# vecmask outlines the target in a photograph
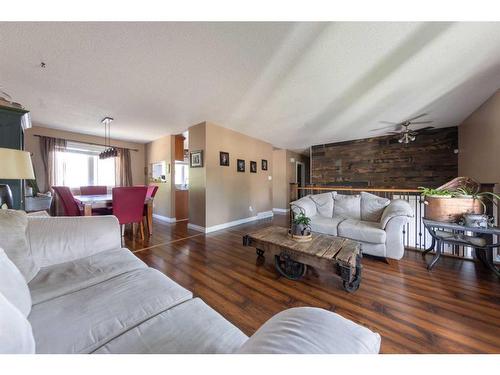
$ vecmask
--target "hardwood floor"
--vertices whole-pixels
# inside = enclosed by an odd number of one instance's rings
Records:
[[[315,306],[334,311],[381,334],[383,353],[500,353],[500,280],[485,269],[481,264],[450,258],[441,259],[432,272],[427,271],[421,253],[408,250],[402,260],[388,263],[366,256],[363,260],[363,279],[359,290],[351,295],[342,289],[340,279],[328,273],[310,270],[302,280],[293,282],[277,275],[272,259],[266,259],[264,264],[259,264],[254,249],[242,246],[242,236],[250,231],[272,224],[286,226],[286,216],[278,216],[273,219],[262,220],[205,235],[187,228],[187,223],[169,224],[155,222],[153,236],[146,240],[126,241],[126,246],[150,266],[158,269],[202,299],[249,336],[269,318],[280,311],[294,306]]]

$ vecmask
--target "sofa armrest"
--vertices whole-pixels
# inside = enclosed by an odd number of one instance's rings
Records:
[[[385,229],[388,223],[392,218],[399,217],[406,217],[407,219],[413,217],[414,215],[413,211],[410,205],[407,201],[400,199],[396,199],[391,201],[389,205],[383,211],[380,223],[382,229]]]
[[[120,227],[117,218],[113,216],[69,217],[34,217],[28,217],[27,239],[36,262],[41,267],[62,263],[85,257],[107,250],[121,248],[121,236]]]
[[[241,354],[378,354],[381,341],[380,335],[337,314],[323,309],[310,307],[300,307],[286,310],[277,314],[269,320],[252,336],[245,342],[237,352]]]

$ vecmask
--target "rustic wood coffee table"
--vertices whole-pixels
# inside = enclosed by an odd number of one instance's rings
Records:
[[[264,257],[264,254],[274,255],[275,267],[280,274],[291,280],[299,280],[305,273],[308,266],[328,271],[332,271],[341,277],[345,291],[352,292],[358,290],[361,280],[361,269],[362,271],[360,245],[352,240],[324,234],[312,233],[312,240],[308,242],[298,242],[289,237],[287,228],[271,226],[243,236],[243,245],[254,247],[258,257]]]

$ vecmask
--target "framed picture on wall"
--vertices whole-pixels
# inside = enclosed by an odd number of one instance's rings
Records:
[[[237,172],[245,172],[245,160],[239,159],[237,159]]]
[[[267,171],[268,169],[268,164],[267,160],[262,159],[261,162],[261,168],[263,171]]]
[[[203,150],[197,150],[199,151],[194,151],[190,153],[190,167],[193,168],[203,167]]]
[[[220,166],[229,166],[229,153],[227,152],[220,152]]]
[[[250,172],[253,173],[257,173],[257,162],[255,161],[250,161]]]

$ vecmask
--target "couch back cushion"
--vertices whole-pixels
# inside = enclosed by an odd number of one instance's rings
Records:
[[[310,195],[310,199],[316,204],[317,211],[320,216],[327,217],[331,218],[333,216],[334,202],[334,197],[336,194],[336,192],[327,192],[319,194]]]
[[[352,219],[361,220],[361,211],[360,207],[361,203],[361,199],[359,195],[348,195],[336,194],[335,197],[334,211],[334,215]]]
[[[26,238],[27,225],[28,221],[26,213],[23,211],[6,209],[5,211],[0,209],[0,247],[2,247],[10,260],[14,263],[24,277],[27,282],[31,281],[38,272],[40,268],[35,262]]]
[[[316,215],[317,215],[317,210],[316,205],[313,200],[310,199],[310,196],[307,196],[291,203],[291,208],[294,214],[304,213],[307,217],[312,217]]]
[[[361,220],[365,221],[376,222],[380,222],[381,217],[384,210],[389,204],[390,200],[386,198],[381,197],[365,192],[361,192]]]
[[[26,281],[23,276],[11,260],[7,256],[2,248],[0,248],[0,291],[7,299],[12,304],[26,317],[27,317],[31,310],[31,304],[32,304],[30,292]]]
[[[11,303],[7,299],[1,292],[0,295],[0,354],[35,354],[35,343],[31,325],[25,316]]]

